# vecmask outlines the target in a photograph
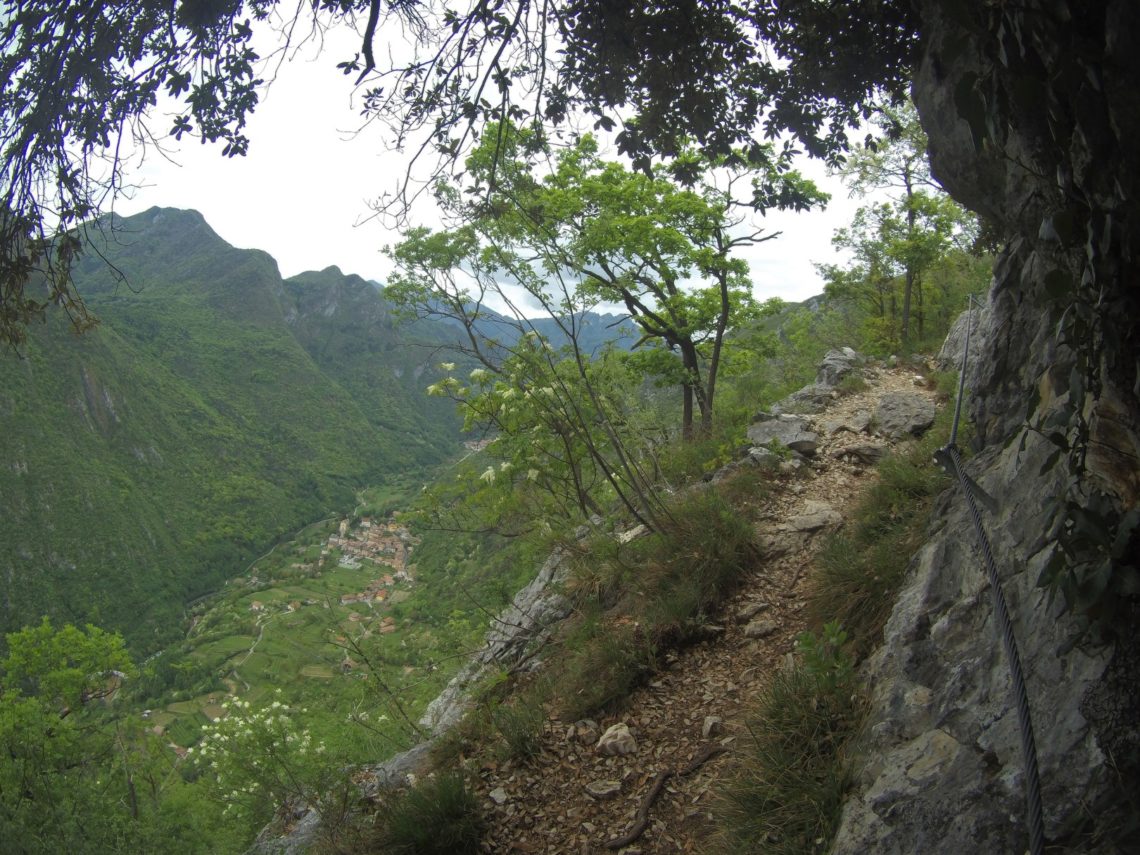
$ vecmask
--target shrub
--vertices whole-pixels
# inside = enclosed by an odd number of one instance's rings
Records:
[[[336,797],[338,779],[343,783],[342,763],[328,758],[323,741],[313,742],[308,730],[297,723],[297,711],[277,700],[258,708],[235,698],[222,704],[227,714],[202,728],[202,736],[197,745],[189,749],[194,768],[213,798],[224,804],[224,813],[256,822],[267,822],[277,810],[309,806],[321,807],[323,800]]]
[[[570,648],[573,652],[566,658],[557,682],[557,689],[564,718],[571,720],[581,718],[613,705],[626,697],[647,673],[651,672],[656,653],[643,631],[627,623],[609,626],[596,625],[596,629],[581,645]]]
[[[411,855],[461,855],[478,852],[484,824],[477,797],[469,788],[462,772],[436,774],[391,798],[379,815],[382,825],[379,835],[381,851]]]
[[[836,388],[841,394],[846,395],[858,393],[864,391],[868,388],[868,384],[862,374],[858,373],[850,373],[845,376],[836,384]]]
[[[576,624],[564,638],[564,646],[569,652],[561,664],[555,683],[564,716],[574,718],[585,716],[621,701],[654,668],[659,650],[689,640],[704,615],[721,600],[759,556],[752,527],[716,490],[704,489],[689,493],[670,508],[671,520],[660,532],[623,545],[610,538],[597,539],[588,552],[580,556],[567,586],[581,611]]]
[[[762,508],[765,500],[769,496],[772,481],[778,472],[778,461],[769,458],[756,465],[746,465],[729,474],[715,485],[715,489],[724,501],[739,512],[751,517]]]

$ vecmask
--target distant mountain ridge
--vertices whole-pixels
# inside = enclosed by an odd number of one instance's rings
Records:
[[[573,334],[580,351],[590,357],[597,356],[605,346],[610,346],[624,350],[630,350],[641,336],[629,315],[589,311],[577,313],[574,317]],[[550,317],[534,317],[520,321],[496,312],[485,306],[480,306],[474,327],[478,334],[507,346],[514,345],[523,333],[532,330],[545,338],[554,348],[561,348],[571,343],[565,328],[570,325],[564,320],[560,321]],[[445,322],[448,328],[461,329],[460,323]]]

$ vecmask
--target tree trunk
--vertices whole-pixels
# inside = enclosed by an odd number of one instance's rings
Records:
[[[687,382],[682,385],[683,395],[682,420],[682,439],[689,442],[693,437],[693,389],[691,384]]]
[[[902,344],[905,350],[909,342],[910,334],[910,321],[912,294],[915,281],[915,273],[913,261],[908,258],[906,265],[901,326],[901,334]],[[913,204],[913,198],[914,192],[911,175],[909,169],[904,173],[904,183],[906,194],[907,216],[907,235],[908,241],[913,239],[916,227],[916,215]]]
[[[694,399],[700,412],[702,426],[711,425],[711,410],[705,388],[700,378],[699,359],[696,347],[691,341],[681,341],[679,345],[682,357],[682,364],[686,377],[683,387],[684,391],[682,433],[686,441],[694,439],[693,421],[694,417]]]
[[[729,318],[730,306],[727,272],[722,270],[718,275],[721,306],[717,321],[712,354],[707,375],[705,401],[706,406],[702,410],[702,430],[705,435],[711,435],[714,398],[719,368],[723,340]]]
[[[909,342],[909,329],[911,309],[912,292],[915,280],[913,271],[908,265],[905,276],[903,302],[901,320],[901,335],[902,343],[905,348]]]

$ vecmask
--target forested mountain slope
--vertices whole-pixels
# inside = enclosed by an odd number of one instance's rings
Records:
[[[86,335],[75,337],[58,318],[32,331],[20,355],[0,361],[0,492],[4,514],[0,529],[0,630],[12,630],[46,613],[65,621],[91,621],[122,631],[133,644],[145,649],[176,632],[185,603],[213,589],[278,536],[352,500],[355,486],[437,462],[459,437],[451,407],[422,395],[433,356],[431,347],[413,347],[416,330],[396,329],[375,286],[332,269],[283,282],[273,259],[261,251],[234,249],[216,235],[197,212],[154,209],[90,227],[105,258],[88,255],[75,277],[102,323]]]

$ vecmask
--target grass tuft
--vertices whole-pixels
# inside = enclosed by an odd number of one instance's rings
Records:
[[[546,719],[542,706],[536,698],[527,693],[521,693],[512,701],[499,706],[492,712],[492,721],[496,730],[503,741],[503,753],[507,759],[528,760],[536,756],[541,751],[541,741]]]
[[[850,373],[843,377],[836,385],[836,389],[843,395],[849,395],[865,391],[869,386],[861,373]]]
[[[760,698],[749,724],[752,739],[742,745],[739,773],[720,793],[716,811],[719,831],[714,844],[721,853],[765,852],[774,855],[811,855],[827,851],[839,821],[843,797],[851,776],[845,748],[862,715],[864,704],[857,693],[849,659],[839,649],[845,636],[836,625],[829,625],[821,642],[812,636],[806,650],[801,638],[802,662],[778,672]]]
[[[950,485],[950,479],[932,462],[932,453],[948,436],[947,413],[945,409],[926,436],[904,453],[886,457],[878,466],[878,481],[870,487],[851,514],[852,526],[828,539],[818,553],[809,596],[809,615],[816,624],[836,620],[851,633],[855,652],[862,657],[874,647],[889,616],[911,558],[921,544],[934,497]]]
[[[437,774],[394,796],[377,816],[383,824],[379,834],[378,849],[396,855],[460,855],[478,852],[484,824],[477,797],[468,787],[463,774],[455,772]]]

